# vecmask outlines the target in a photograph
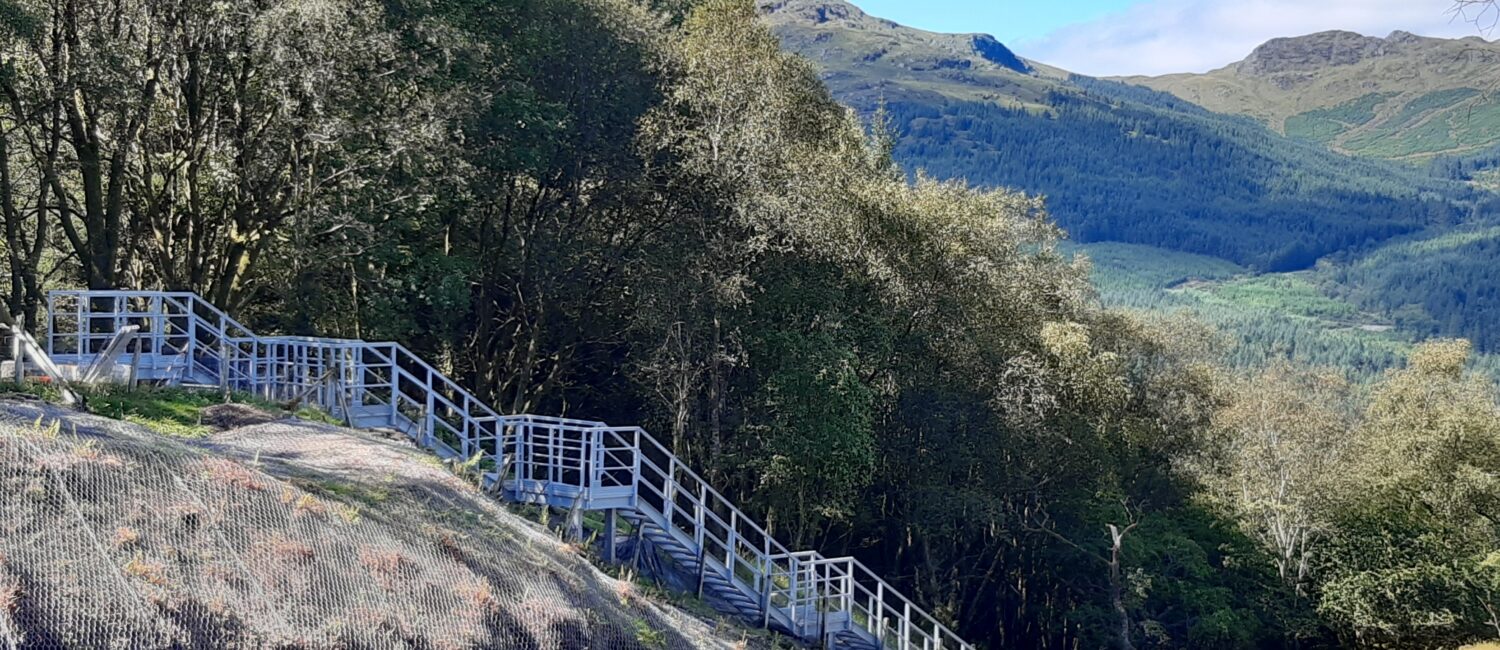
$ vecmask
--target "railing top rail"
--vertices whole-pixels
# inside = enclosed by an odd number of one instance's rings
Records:
[[[507,420],[515,420],[548,424],[560,424],[604,430],[618,429],[622,430],[629,429],[635,429],[639,427],[611,427],[602,421],[585,420],[543,415],[527,414],[504,415]]]
[[[105,298],[110,297],[141,297],[162,296],[182,298],[198,298],[196,293],[184,291],[147,290],[80,290],[59,289],[47,291],[49,295],[60,297],[64,296]]]
[[[849,565],[857,561],[852,556],[830,557],[824,557],[816,551],[801,551],[792,553],[791,556],[812,555],[816,556],[812,559],[803,561],[800,563],[807,566],[834,565],[840,564]]]
[[[821,557],[821,554],[815,550],[804,550],[802,551],[788,551],[777,555],[777,557],[795,557],[814,556]]]
[[[263,342],[272,343],[326,345],[349,346],[365,347],[371,345],[363,340],[355,339],[324,337],[298,336],[283,335],[259,336],[254,337]]]

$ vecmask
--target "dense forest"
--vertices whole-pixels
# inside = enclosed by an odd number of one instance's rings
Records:
[[[1051,92],[1040,115],[1036,109],[952,100],[894,101],[887,107],[898,132],[897,159],[910,168],[921,168],[939,178],[964,178],[981,185],[1010,187],[1047,196],[1050,214],[1079,242],[1114,241],[1137,243],[1223,258],[1262,271],[1304,270],[1329,253],[1365,249],[1386,239],[1434,227],[1443,227],[1473,219],[1481,196],[1438,175],[1334,155],[1314,145],[1281,138],[1251,120],[1214,114],[1166,94],[1119,83],[1075,76],[1069,88]]]
[[[1500,231],[1493,226],[1482,227],[1474,226],[1422,237],[1400,239],[1344,263],[1328,265],[1322,275],[1329,293],[1389,314],[1394,323],[1406,331],[1424,335],[1461,335],[1485,351],[1500,350],[1500,332],[1495,319],[1500,310],[1500,288],[1496,284],[1496,269],[1500,269]]]
[[[1115,184],[1119,197],[1046,188],[1047,199],[907,174],[896,162],[902,106],[865,121],[832,100],[809,62],[782,52],[749,0],[662,0],[0,0],[0,216],[6,230],[6,308],[34,327],[46,288],[69,285],[194,289],[266,330],[403,340],[506,411],[564,414],[649,426],[716,484],[796,545],[859,556],[966,636],[991,648],[1450,647],[1500,634],[1500,417],[1493,384],[1466,371],[1467,342],[1432,341],[1366,392],[1322,371],[1277,364],[1249,376],[1224,370],[1229,343],[1190,319],[1132,317],[1099,307],[1085,265],[1060,252],[1048,205],[1071,227],[1133,228],[1141,240],[1195,232],[1207,249],[1269,268],[1302,263],[1301,253],[1413,231],[1426,222],[1464,217],[1449,199],[1401,190],[1400,211],[1352,221],[1334,213],[1387,190],[1288,169],[1279,187],[1224,187],[1225,203],[1167,210],[1172,183]],[[1174,183],[1214,181],[1226,139],[1192,139],[1193,162],[1095,149],[1078,159],[1105,177],[1172,164]],[[1026,146],[1066,146],[1069,109],[1042,121],[1001,114],[950,115]],[[1266,228],[1261,242],[1223,238],[1208,225],[1220,217]],[[1098,119],[1140,120],[1139,141],[1152,141],[1150,116],[1089,102]],[[1239,205],[1269,195],[1286,213]],[[1094,174],[1083,168],[1037,171],[1049,178]]]

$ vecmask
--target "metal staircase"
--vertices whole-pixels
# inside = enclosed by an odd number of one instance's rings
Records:
[[[446,459],[469,461],[482,473],[484,486],[515,502],[606,512],[610,523],[620,516],[686,573],[696,576],[699,593],[717,610],[828,647],[877,650],[973,648],[852,557],[828,558],[815,551],[792,552],[710,486],[646,431],[636,427],[613,427],[601,422],[531,415],[501,415],[398,343],[326,338],[259,336],[193,293],[142,291],[59,291],[49,294],[45,346],[55,362],[84,366],[103,354],[114,334],[129,326],[139,327],[131,359],[137,379],[248,392],[264,398],[315,404],[357,428],[396,430]]]

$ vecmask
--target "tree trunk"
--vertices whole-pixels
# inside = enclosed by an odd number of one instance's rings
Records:
[[[1128,525],[1123,531],[1113,524],[1108,525],[1112,541],[1111,553],[1109,563],[1110,599],[1117,616],[1118,632],[1118,645],[1121,650],[1135,650],[1131,637],[1131,624],[1128,612],[1124,602],[1124,588],[1120,557],[1124,538],[1137,524]]]

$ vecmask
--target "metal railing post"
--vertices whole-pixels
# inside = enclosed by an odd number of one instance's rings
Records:
[[[828,616],[821,605],[824,598],[822,594],[827,590],[831,579],[830,574],[832,565],[821,564],[814,567],[814,573],[811,577],[814,581],[816,591],[813,612],[817,618],[819,630],[819,637],[826,646],[828,643]],[[819,576],[815,571],[822,570],[823,575]]]
[[[544,426],[547,433],[546,449],[547,454],[546,482],[550,485],[561,481],[561,468],[559,456],[558,431],[555,425]]]
[[[391,367],[389,368],[390,384],[390,418],[389,422],[392,427],[396,426],[399,413],[399,401],[400,397],[399,382],[399,376],[400,372],[399,368],[397,348],[395,343],[390,344],[390,359]]]
[[[14,381],[19,384],[24,381],[25,373],[25,358],[19,327],[11,332],[11,354],[13,362],[13,367]]]
[[[602,430],[595,429],[593,435],[593,469],[591,479],[591,488],[603,488],[605,466],[608,462],[608,455],[606,449],[606,436]],[[612,434],[616,439],[618,434]]]
[[[795,629],[801,618],[803,596],[799,588],[801,570],[800,561],[795,557],[789,557],[789,603],[791,607],[791,618]]]
[[[672,514],[675,507],[675,490],[676,482],[674,477],[676,460],[674,454],[668,457],[667,468],[667,475],[664,481],[663,490],[664,498],[663,511],[664,519],[669,528],[672,526]]]
[[[219,341],[219,369],[221,389],[228,392],[230,384],[230,368],[232,364],[230,357],[226,321],[222,312],[219,316],[216,334]]]
[[[188,333],[187,344],[185,351],[186,357],[186,365],[189,375],[195,373],[195,369],[198,352],[198,318],[196,314],[191,311],[192,302],[188,301],[189,306],[187,314]]]
[[[631,501],[632,507],[639,508],[639,503],[640,485],[642,478],[641,466],[642,462],[641,431],[640,428],[633,431],[632,488]]]
[[[424,434],[423,435],[424,446],[432,446],[432,441],[435,437],[434,424],[434,406],[435,396],[432,387],[432,371],[430,368],[426,370],[426,378],[424,387],[425,399],[425,413],[423,425]]]
[[[771,557],[769,536],[763,535],[763,567],[759,576],[761,583],[762,627],[769,627],[772,603],[771,596],[774,572],[774,562]]]
[[[736,574],[736,559],[738,555],[737,548],[738,541],[737,537],[738,515],[738,509],[732,509],[730,513],[730,519],[726,537],[726,552],[724,564],[727,572],[726,577],[732,581]]]
[[[46,303],[47,315],[46,319],[47,327],[47,334],[46,349],[49,356],[55,355],[55,298],[53,294],[49,293],[46,299]]]
[[[845,561],[845,575],[843,581],[843,601],[842,606],[843,610],[849,613],[851,626],[853,621],[853,568],[852,561]]]
[[[901,640],[903,649],[910,645],[910,619],[911,621],[910,602],[905,603],[901,623]]]
[[[516,426],[515,431],[516,443],[516,459],[515,463],[517,474],[517,493],[519,494],[525,489],[524,484],[529,475],[528,468],[530,461],[530,439],[530,422]]]
[[[707,568],[707,551],[705,543],[706,523],[705,510],[704,506],[706,502],[706,485],[700,484],[697,501],[694,508],[695,526],[695,542],[699,565],[698,570],[698,583],[697,587],[698,597],[702,597]]]

